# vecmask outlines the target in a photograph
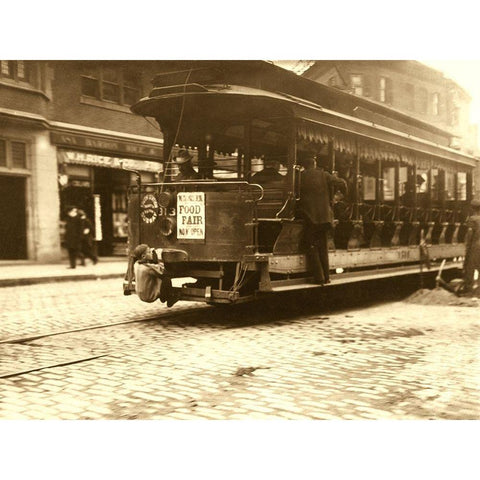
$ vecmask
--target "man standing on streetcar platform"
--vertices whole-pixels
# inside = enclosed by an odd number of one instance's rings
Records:
[[[476,269],[480,274],[480,200],[472,200],[471,205],[472,213],[467,223],[467,228],[468,228],[465,240],[466,250],[463,273],[464,283],[464,291],[467,293],[472,291],[474,283],[474,275]]]
[[[330,195],[333,186],[343,188],[346,193],[347,188],[346,181],[327,172],[320,166],[317,168],[315,153],[307,153],[298,163],[305,168],[301,173],[300,188],[300,199],[297,205],[297,217],[304,220],[304,238],[307,250],[307,255],[314,277],[315,283],[322,284],[329,283],[329,267],[327,235],[332,226],[333,218]]]
[[[181,149],[175,157],[175,162],[179,169],[179,174],[173,179],[176,181],[190,180],[194,180],[201,179],[200,174],[193,169],[192,162],[193,158],[190,154],[187,149]]]

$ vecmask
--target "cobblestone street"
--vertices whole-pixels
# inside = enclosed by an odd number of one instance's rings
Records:
[[[144,304],[134,296],[123,297],[118,279],[0,288],[0,356],[0,419],[480,419],[480,311],[478,307],[440,306],[423,306],[402,302],[305,313],[300,309],[285,314],[281,299],[268,308],[219,309],[203,305],[180,303],[169,310],[159,303]],[[83,330],[16,343],[15,339],[75,329]],[[105,324],[116,324],[105,328],[88,329]]]

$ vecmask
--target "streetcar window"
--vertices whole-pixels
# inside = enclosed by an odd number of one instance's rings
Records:
[[[238,179],[237,164],[238,154],[226,155],[221,155],[214,151],[214,164],[213,177],[218,179],[233,180]]]
[[[467,174],[464,172],[458,172],[457,175],[457,199],[461,201],[465,201],[467,198]]]
[[[386,201],[393,201],[395,198],[395,167],[383,167],[383,199]]]
[[[376,199],[376,178],[372,176],[363,176],[363,200],[367,201]]]
[[[431,196],[432,200],[438,200],[439,198],[439,170],[437,169],[432,169],[431,172]]]
[[[445,183],[445,190],[446,200],[454,200],[455,198],[455,177],[454,173],[450,172],[446,172]]]
[[[417,169],[416,186],[416,190],[417,194],[426,193],[428,190],[428,170],[426,169]]]
[[[408,167],[403,166],[399,168],[399,196],[401,197],[405,195],[407,190],[408,174]]]

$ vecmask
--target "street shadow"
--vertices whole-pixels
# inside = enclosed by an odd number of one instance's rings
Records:
[[[255,325],[279,325],[309,316],[319,314],[325,316],[347,312],[353,308],[368,307],[394,301],[399,301],[407,297],[420,288],[433,288],[435,284],[433,278],[425,278],[421,281],[416,277],[396,277],[381,279],[371,282],[322,287],[310,289],[268,294],[254,301],[243,304],[194,308],[163,318],[159,318],[158,323],[165,327],[170,326],[195,327],[206,326],[224,329],[240,328]]]

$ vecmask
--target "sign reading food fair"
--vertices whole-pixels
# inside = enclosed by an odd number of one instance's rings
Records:
[[[177,195],[177,239],[194,240],[201,240],[205,239],[205,192],[179,192]]]

